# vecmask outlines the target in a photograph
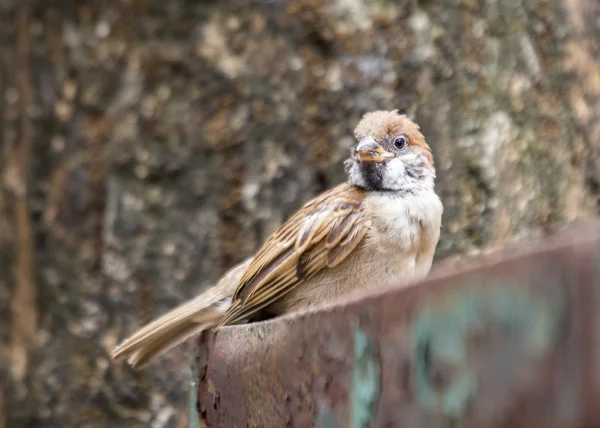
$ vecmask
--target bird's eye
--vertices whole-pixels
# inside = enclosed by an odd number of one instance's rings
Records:
[[[394,146],[398,149],[402,149],[406,147],[408,141],[406,136],[402,135],[401,135],[394,140]]]

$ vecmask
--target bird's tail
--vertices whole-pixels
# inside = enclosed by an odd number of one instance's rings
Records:
[[[216,325],[228,307],[230,298],[215,299],[213,289],[208,291],[189,302],[183,304],[160,317],[142,328],[125,340],[113,350],[112,358],[116,360],[127,358],[128,363],[135,368],[141,368],[159,356],[193,335]]]
[[[232,269],[215,285],[196,298],[179,306],[143,327],[125,340],[112,351],[112,359],[117,360],[126,359],[133,368],[141,368],[159,356],[195,334],[213,327],[218,323],[231,304],[231,298],[239,280],[251,260],[247,260]]]

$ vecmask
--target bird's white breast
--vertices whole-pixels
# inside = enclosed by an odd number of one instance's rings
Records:
[[[391,282],[425,276],[429,272],[439,237],[443,208],[439,198],[432,189],[424,189],[417,192],[397,195],[385,192],[370,193],[365,200],[365,208],[371,222],[371,227],[368,234],[366,243],[369,248],[379,259],[381,264],[386,266],[387,273]]]

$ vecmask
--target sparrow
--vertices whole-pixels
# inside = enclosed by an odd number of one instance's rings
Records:
[[[304,205],[267,239],[254,255],[231,269],[213,286],[197,297],[168,312],[133,334],[114,349],[112,356],[115,360],[126,358],[133,368],[141,368],[168,350],[203,330],[270,318],[341,297],[357,291],[396,285],[401,281],[422,278],[429,273],[440,234],[443,206],[433,187],[436,175],[432,153],[418,125],[397,110],[368,112],[363,116],[353,132],[356,140],[344,165],[348,181],[327,191]]]

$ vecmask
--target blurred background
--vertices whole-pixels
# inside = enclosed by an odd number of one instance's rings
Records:
[[[433,149],[438,171],[437,188],[446,208],[436,261],[502,246],[513,241],[551,233],[555,227],[600,212],[600,5],[597,0],[347,0],[0,0],[0,423],[0,427],[185,427],[190,413],[191,351],[183,345],[140,373],[110,361],[109,352],[118,341],[149,320],[210,285],[226,269],[251,254],[264,239],[308,198],[344,180],[342,163],[352,142],[352,131],[363,112],[396,108],[416,119]]]

